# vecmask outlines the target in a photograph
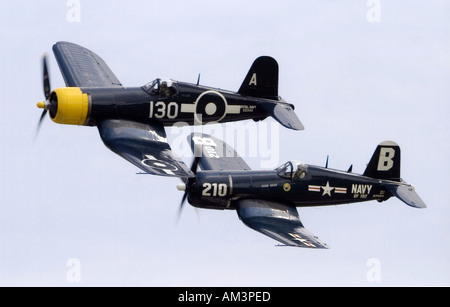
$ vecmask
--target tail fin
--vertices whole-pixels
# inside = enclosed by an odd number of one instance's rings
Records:
[[[403,181],[400,176],[400,147],[394,142],[390,141],[386,141],[379,144],[374,153],[363,175],[373,178],[393,181],[397,182],[385,183],[384,186],[391,194],[399,199],[409,206],[417,208],[426,208],[426,204],[424,202],[415,191],[415,188],[411,185]]]
[[[401,181],[400,172],[400,147],[394,142],[390,141],[386,141],[379,144],[374,153],[363,175],[373,178],[380,179],[396,181]]]
[[[241,95],[278,100],[278,64],[274,58],[267,56],[261,56],[254,61],[238,92]]]
[[[241,95],[267,99],[274,101],[261,101],[259,105],[263,109],[272,117],[285,127],[296,130],[303,130],[304,128],[294,111],[294,106],[285,102],[282,98],[278,96],[278,77],[279,71],[278,64],[274,58],[267,56],[261,56],[254,61],[238,92]]]

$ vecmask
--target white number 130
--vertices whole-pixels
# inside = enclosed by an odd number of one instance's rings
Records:
[[[175,102],[169,102],[167,105],[165,102],[159,101],[155,103],[152,101],[150,101],[150,105],[149,118],[153,118],[154,117],[159,119],[162,118],[166,117],[170,119],[176,118],[178,115],[179,108],[177,103]]]

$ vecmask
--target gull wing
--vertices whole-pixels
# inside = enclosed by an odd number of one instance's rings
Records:
[[[195,157],[199,157],[199,163],[203,171],[204,170],[249,170],[251,169],[232,147],[218,139],[210,135],[199,133],[193,133],[187,137]]]
[[[62,74],[67,87],[121,87],[123,86],[102,58],[86,48],[69,42],[57,42],[53,47],[53,51]]]
[[[238,201],[237,209],[238,215],[245,225],[259,232],[280,242],[285,245],[291,246],[311,248],[320,248],[325,249],[329,247],[316,236],[305,229],[300,219],[296,208],[283,204],[275,202],[257,199],[246,199]]]
[[[186,178],[195,176],[185,164],[184,162],[173,154],[167,140],[163,124],[155,123],[151,125],[138,123],[132,121],[120,120],[104,120],[98,124],[99,133],[105,145],[114,152],[147,173],[155,175],[181,177]]]

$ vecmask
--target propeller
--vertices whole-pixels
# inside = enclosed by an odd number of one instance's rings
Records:
[[[183,183],[177,185],[177,189],[180,191],[184,191],[184,192],[179,208],[177,217],[179,221],[186,199],[187,199],[190,187],[195,181],[196,177],[189,177],[191,178],[186,178]],[[192,164],[190,169],[194,174],[195,175],[196,174],[200,157],[195,157]]]
[[[51,88],[47,62],[47,56],[45,53],[42,58],[43,83],[44,96],[46,100],[42,102],[37,103],[38,108],[44,109],[39,120],[36,132],[36,136],[39,131],[41,125],[48,111],[53,115],[57,114],[56,113],[57,107],[57,100],[55,96],[55,98],[51,97]]]

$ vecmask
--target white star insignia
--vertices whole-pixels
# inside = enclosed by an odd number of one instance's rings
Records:
[[[321,186],[322,190],[323,188],[323,192],[322,196],[323,196],[327,194],[331,197],[331,192],[334,188],[335,187],[330,187],[329,184],[328,180],[326,186]]]

